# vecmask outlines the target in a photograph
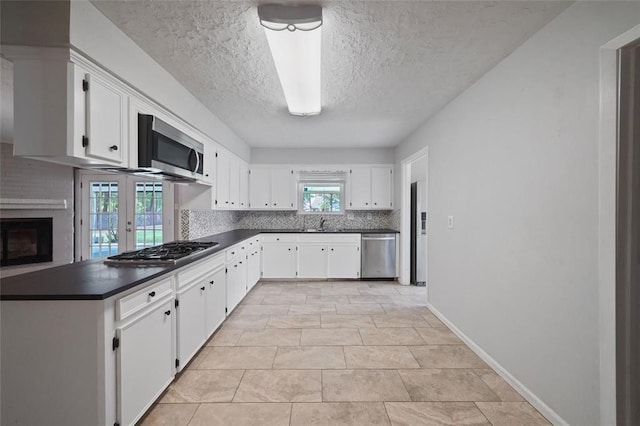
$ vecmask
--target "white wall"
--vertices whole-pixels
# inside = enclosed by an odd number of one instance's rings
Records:
[[[428,144],[429,150],[429,296],[431,304],[561,418],[574,425],[600,424],[598,298],[598,166],[599,46],[640,22],[640,2],[576,2],[415,132],[396,149],[396,163]],[[455,230],[447,230],[447,215],[455,216]]]
[[[170,74],[156,62],[91,4],[86,1],[72,1],[70,9],[70,44],[152,99],[157,102],[243,159],[249,161],[250,157],[250,147],[241,139],[225,124],[199,101]]]
[[[298,149],[280,148],[274,148],[270,149],[262,148],[252,148],[251,153],[251,162],[255,164],[391,164],[395,162],[394,151],[392,148],[373,148],[367,149],[363,148],[343,149],[302,148]]]

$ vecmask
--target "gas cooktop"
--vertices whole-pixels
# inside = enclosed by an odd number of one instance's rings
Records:
[[[218,246],[220,243],[212,242],[176,241],[157,246],[145,248],[140,250],[126,252],[116,255],[108,257],[103,263],[110,266],[163,266],[176,264],[178,261],[183,260],[192,255]]]

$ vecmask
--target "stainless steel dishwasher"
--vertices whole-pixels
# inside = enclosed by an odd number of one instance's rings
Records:
[[[396,277],[396,233],[371,233],[369,234],[362,234],[361,241],[362,248],[361,255],[361,279],[392,279]]]

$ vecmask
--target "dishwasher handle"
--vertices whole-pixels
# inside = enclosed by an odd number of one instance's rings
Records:
[[[362,240],[375,240],[386,241],[395,240],[395,236],[393,237],[362,237]]]

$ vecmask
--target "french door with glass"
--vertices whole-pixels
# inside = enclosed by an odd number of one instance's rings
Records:
[[[89,173],[82,171],[79,174],[79,201],[81,216],[76,222],[79,229],[77,243],[77,260],[85,260],[105,257],[126,251],[157,245],[173,239],[173,221],[170,197],[172,190],[170,183],[131,176],[102,173]]]

